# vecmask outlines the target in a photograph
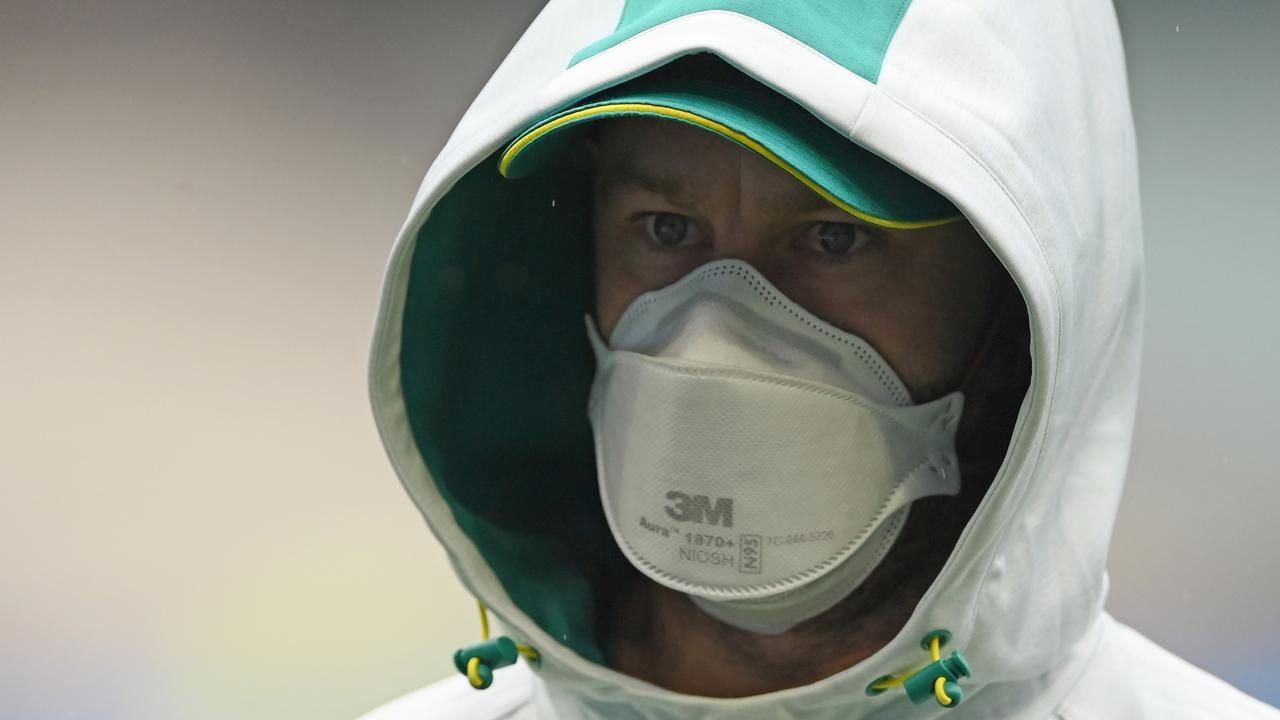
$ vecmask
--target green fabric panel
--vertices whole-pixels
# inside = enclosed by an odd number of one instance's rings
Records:
[[[591,306],[590,177],[581,167],[553,166],[524,182],[505,180],[498,174],[496,154],[474,168],[436,205],[418,235],[406,297],[401,358],[403,391],[412,432],[426,463],[462,530],[472,539],[517,605],[546,631],[590,661],[604,660],[594,636],[594,564],[615,562],[616,551],[598,500],[592,439],[585,411],[593,366],[582,317]]]
[[[688,14],[711,10],[729,11],[748,16],[767,24],[795,38],[869,81],[876,82],[889,43],[911,0],[808,0],[804,2],[773,0],[627,0],[615,32],[579,51],[570,62],[571,66],[627,39],[662,23]]]

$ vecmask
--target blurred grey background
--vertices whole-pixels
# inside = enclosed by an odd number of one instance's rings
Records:
[[[365,355],[385,257],[422,175],[468,103],[543,3],[536,0],[219,2],[0,0],[0,718],[349,718],[450,672],[451,650],[477,636],[474,609],[384,459],[364,396]],[[1280,3],[1269,1],[1122,0],[1120,7],[1139,134],[1149,274],[1149,312],[1136,444],[1112,555],[1112,611],[1153,638],[1255,695],[1280,704],[1280,565],[1275,507],[1280,503],[1280,374],[1277,201],[1279,185]]]

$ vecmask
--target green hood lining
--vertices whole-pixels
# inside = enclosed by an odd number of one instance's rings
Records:
[[[598,500],[593,445],[585,408],[594,367],[581,318],[591,309],[593,268],[590,241],[590,173],[575,164],[554,165],[522,182],[509,181],[498,175],[496,153],[470,170],[437,204],[418,233],[407,290],[402,331],[401,378],[409,425],[430,473],[458,523],[504,585],[512,600],[548,633],[590,661],[604,662],[594,629],[596,578],[620,561]]]

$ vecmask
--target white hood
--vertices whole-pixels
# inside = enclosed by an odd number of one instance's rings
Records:
[[[1122,48],[1113,7],[1102,0],[867,0],[806,3],[804,12],[833,26],[875,16],[883,31],[846,36],[855,47],[838,60],[817,40],[779,29],[765,2],[551,0],[471,106],[423,182],[388,266],[370,367],[373,406],[383,439],[401,480],[448,552],[462,582],[500,617],[509,635],[541,652],[539,693],[564,717],[705,718],[770,716],[795,718],[928,717],[946,712],[935,705],[910,706],[898,693],[869,697],[864,689],[875,679],[919,664],[919,638],[934,628],[948,628],[974,670],[957,713],[988,717],[1047,714],[1079,676],[1094,641],[1106,591],[1105,560],[1130,448],[1141,340],[1142,250],[1135,146]],[[566,589],[584,584],[565,552],[574,529],[546,542],[539,501],[589,512],[589,501],[532,486],[577,464],[586,412],[537,416],[553,399],[585,390],[580,383],[531,373],[524,387],[495,387],[493,398],[473,399],[482,381],[467,374],[502,350],[519,355],[540,336],[573,368],[590,368],[572,301],[550,327],[529,329],[528,297],[555,290],[562,273],[587,273],[579,258],[567,270],[516,243],[497,257],[484,256],[485,232],[543,211],[541,200],[492,195],[482,201],[450,196],[501,192],[494,157],[519,132],[551,111],[690,52],[710,51],[801,104],[849,139],[898,165],[952,200],[985,239],[1020,288],[1030,319],[1032,379],[1003,465],[944,568],[896,639],[859,665],[812,685],[752,698],[721,700],[678,695],[602,666],[571,634],[592,622],[503,568],[546,568],[545,581]],[[555,195],[558,227],[573,228],[571,200]],[[484,342],[458,339],[482,322],[499,323]],[[523,516],[486,507],[506,497],[524,506]],[[556,258],[586,248],[557,237]]]

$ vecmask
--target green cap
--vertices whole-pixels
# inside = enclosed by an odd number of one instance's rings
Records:
[[[637,78],[605,90],[543,118],[515,138],[502,153],[498,170],[507,178],[522,178],[571,151],[576,128],[596,120],[615,117],[653,117],[682,122],[710,131],[755,152],[786,171],[836,207],[869,223],[893,228],[912,229],[944,224],[961,218],[959,210],[939,193],[889,162],[851,141],[796,103],[713,56],[705,54],[685,57]]]

